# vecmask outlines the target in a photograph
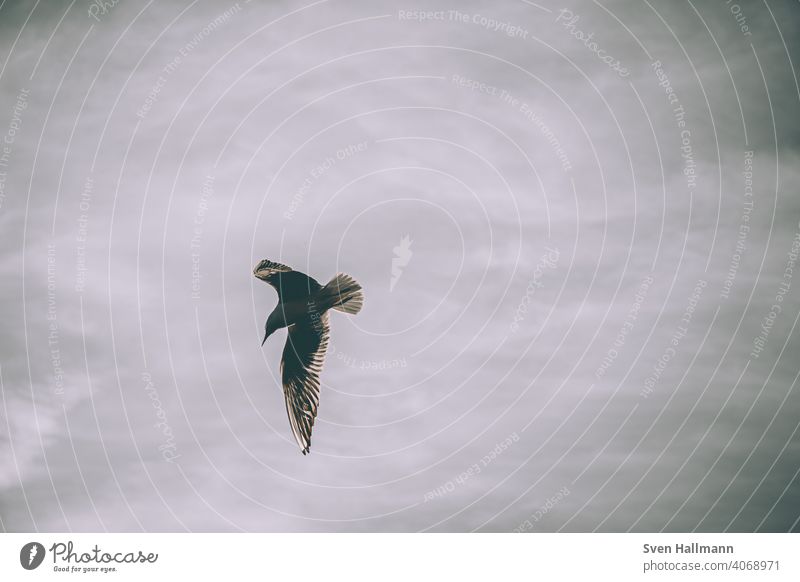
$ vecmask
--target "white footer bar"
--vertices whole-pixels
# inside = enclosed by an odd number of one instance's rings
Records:
[[[380,582],[384,581],[561,580],[687,580],[800,581],[800,537],[793,534],[246,534],[9,534],[0,535],[0,580],[105,580],[109,581],[146,580],[222,579],[227,581],[266,580],[338,580]]]

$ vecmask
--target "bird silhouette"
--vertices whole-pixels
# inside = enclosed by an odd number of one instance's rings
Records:
[[[269,284],[277,290],[279,302],[266,321],[262,347],[271,334],[284,327],[288,328],[288,334],[281,361],[281,372],[284,394],[290,425],[294,436],[304,455],[310,451],[311,432],[318,412],[320,383],[319,377],[327,349],[330,331],[328,313],[330,309],[356,315],[362,308],[364,298],[361,286],[347,274],[339,273],[323,287],[314,279],[285,265],[265,259],[259,262],[253,270],[255,277]]]

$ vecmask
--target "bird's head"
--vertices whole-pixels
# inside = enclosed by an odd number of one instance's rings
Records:
[[[270,335],[275,331],[270,329],[268,324],[265,329],[265,334],[261,345],[263,346],[266,341]]]
[[[271,314],[267,321],[265,325],[265,334],[261,345],[263,346],[267,339],[276,331],[281,327]]]

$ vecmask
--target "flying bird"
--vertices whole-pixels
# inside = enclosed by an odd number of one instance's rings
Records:
[[[259,262],[253,270],[255,277],[271,285],[278,293],[278,304],[267,319],[262,347],[271,334],[284,327],[288,328],[288,334],[281,361],[281,372],[283,388],[290,425],[294,436],[304,455],[310,451],[311,433],[318,409],[320,384],[319,376],[327,349],[330,329],[328,311],[332,309],[350,314],[356,314],[362,309],[364,297],[361,286],[350,276],[340,273],[333,277],[325,286],[321,286],[316,280],[287,266],[266,259]]]

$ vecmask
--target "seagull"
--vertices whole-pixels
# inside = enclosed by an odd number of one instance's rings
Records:
[[[265,259],[260,261],[252,271],[255,277],[269,284],[277,290],[279,302],[266,321],[262,347],[269,336],[279,329],[288,327],[288,334],[281,361],[281,374],[285,400],[291,429],[304,456],[309,453],[312,428],[317,414],[320,388],[319,376],[326,352],[329,338],[329,325],[328,310],[332,309],[354,315],[362,309],[364,298],[362,288],[352,277],[343,273],[336,274],[324,287],[307,275],[282,264]]]

